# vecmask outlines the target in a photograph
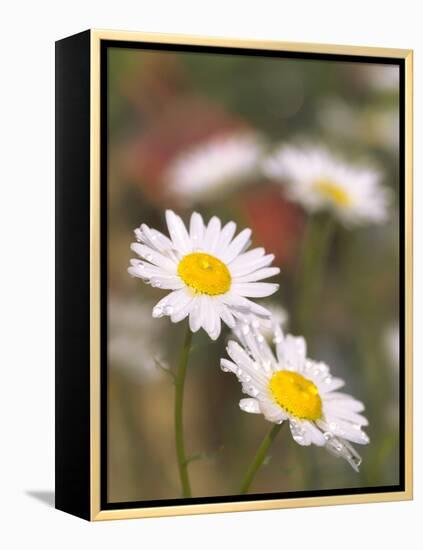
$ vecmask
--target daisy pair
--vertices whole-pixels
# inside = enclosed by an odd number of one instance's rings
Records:
[[[195,333],[202,327],[212,339],[216,341],[221,331],[221,320],[230,328],[235,328],[236,321],[252,314],[261,318],[270,317],[270,312],[250,299],[270,296],[280,287],[276,283],[260,282],[278,274],[279,268],[270,266],[274,258],[273,254],[266,254],[263,248],[248,249],[251,243],[251,229],[245,229],[235,236],[237,226],[232,220],[223,226],[219,218],[213,216],[206,226],[201,215],[195,212],[191,216],[188,230],[181,218],[170,210],[166,210],[166,219],[169,237],[143,223],[135,232],[137,241],[131,245],[132,250],[141,258],[133,259],[128,270],[131,275],[142,279],[154,287],[171,291],[153,308],[153,317],[169,316],[172,322],[177,323],[188,317],[190,330]]]
[[[366,444],[370,441],[363,429],[368,423],[366,418],[360,414],[364,408],[363,404],[347,394],[337,391],[344,385],[344,381],[331,375],[329,367],[325,364],[307,358],[305,338],[285,335],[277,324],[274,328],[274,340],[276,355],[258,328],[250,323],[245,323],[236,331],[241,343],[232,340],[228,343],[227,350],[230,359],[221,359],[221,370],[234,373],[242,385],[243,392],[249,396],[240,400],[240,408],[245,412],[263,415],[270,423],[281,424],[287,420],[294,441],[303,446],[315,445],[323,447],[336,456],[344,458],[357,472],[361,462],[361,457],[350,443]]]

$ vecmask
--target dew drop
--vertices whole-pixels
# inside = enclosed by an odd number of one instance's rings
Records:
[[[163,311],[162,307],[158,306],[155,306],[153,309],[152,313],[153,317],[157,318],[163,316]]]
[[[254,402],[253,403],[249,400],[245,400],[245,401],[240,403],[240,405],[241,409],[245,412],[253,413],[257,410],[256,409]]]
[[[244,324],[241,329],[242,334],[246,335],[250,332],[250,328],[249,328],[248,324]]]
[[[262,364],[263,367],[266,372],[272,371],[271,370],[271,365],[270,361],[264,361]]]

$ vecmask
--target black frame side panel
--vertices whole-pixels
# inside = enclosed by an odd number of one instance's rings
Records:
[[[85,519],[90,519],[90,327],[89,319],[90,311],[90,147],[90,31],[86,31],[56,42],[56,82],[55,86],[56,98],[55,112],[56,120],[56,200],[56,303],[55,410],[56,414],[55,437],[55,460],[56,508]]]

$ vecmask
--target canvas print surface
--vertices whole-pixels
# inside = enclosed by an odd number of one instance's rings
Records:
[[[122,47],[108,47],[106,59],[107,177],[107,332],[103,374],[106,382],[106,478],[108,503],[150,502],[189,498],[238,497],[244,495],[308,495],[397,486],[400,482],[401,430],[400,385],[400,204],[400,70],[397,64],[298,57]]]

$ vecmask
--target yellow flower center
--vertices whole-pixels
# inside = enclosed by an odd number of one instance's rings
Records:
[[[328,199],[335,203],[336,205],[345,207],[351,205],[351,199],[348,193],[339,185],[329,180],[320,180],[315,183],[314,186],[317,191],[327,199]]]
[[[318,420],[322,415],[322,402],[315,384],[298,373],[284,370],[275,372],[269,382],[269,388],[274,399],[279,405],[289,413],[298,418],[313,421]]]
[[[192,253],[183,257],[178,266],[178,274],[185,283],[185,284],[193,289],[197,292],[214,296],[226,293],[230,289],[231,281],[231,275],[226,265],[221,261],[215,257],[205,253]]]

